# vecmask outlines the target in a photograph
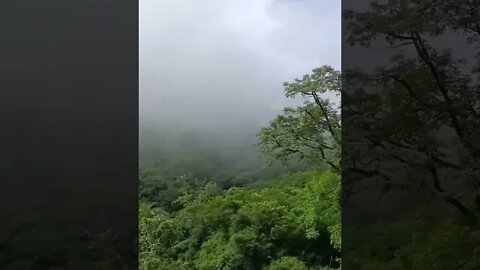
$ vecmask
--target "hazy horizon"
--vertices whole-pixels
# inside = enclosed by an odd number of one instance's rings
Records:
[[[314,68],[325,64],[340,69],[340,53],[341,31],[340,1],[288,0],[247,0],[243,1],[223,0],[188,1],[184,0],[170,1],[146,0],[140,3],[140,141],[142,145],[169,144],[168,139],[188,133],[209,139],[216,145],[220,137],[223,145],[230,144],[252,146],[254,134],[282,111],[283,107],[294,104],[283,94],[283,82],[292,80],[310,72]]]

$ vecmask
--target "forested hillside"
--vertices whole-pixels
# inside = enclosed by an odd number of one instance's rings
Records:
[[[287,108],[267,126],[258,130],[258,137],[239,137],[236,144],[221,143],[222,137],[211,139],[194,132],[181,136],[172,134],[170,140],[163,138],[164,145],[156,143],[152,140],[142,146],[142,161],[140,181],[140,255],[141,269],[192,269],[205,270],[228,269],[265,269],[269,270],[292,269],[336,269],[340,267],[340,197],[339,152],[340,116],[337,105],[324,97],[325,93],[339,94],[340,74],[331,67],[324,66],[293,82],[284,84],[286,96],[304,102],[302,106]]]
[[[474,1],[446,1],[376,1],[357,10],[344,11],[345,37],[343,46],[376,47],[392,54],[388,63],[375,63],[373,55],[363,63],[372,64],[366,69],[356,66],[343,66],[342,112],[335,100],[327,100],[340,93],[340,73],[327,66],[314,69],[311,74],[284,84],[285,96],[300,101],[301,106],[287,108],[266,126],[259,129],[256,145],[262,156],[255,156],[241,143],[232,148],[228,146],[205,148],[204,138],[196,133],[190,134],[190,141],[200,141],[194,147],[181,141],[180,148],[164,150],[170,143],[165,141],[156,152],[153,145],[147,146],[149,162],[142,168],[140,224],[141,269],[244,270],[316,269],[401,270],[480,270],[480,183],[478,179],[480,159],[479,133],[480,117],[478,69],[479,5]],[[444,41],[453,37],[469,49],[459,54],[452,48],[443,47]],[[342,175],[342,191],[340,196],[340,175]],[[342,226],[340,222],[340,204],[342,211]]]

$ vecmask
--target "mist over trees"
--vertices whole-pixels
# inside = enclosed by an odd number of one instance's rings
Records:
[[[340,189],[339,152],[340,112],[336,104],[324,97],[324,93],[339,93],[340,73],[329,66],[322,66],[303,78],[284,85],[285,96],[299,99],[301,106],[285,108],[284,113],[271,121],[269,125],[258,130],[258,152],[264,154],[253,159],[252,155],[240,156],[245,152],[238,149],[228,154],[228,148],[210,152],[205,149],[195,152],[191,145],[180,144],[172,149],[162,160],[148,164],[143,168],[141,178],[140,241],[141,269],[253,269],[337,269],[340,265]],[[197,143],[203,139],[196,137],[189,143]],[[192,152],[177,152],[183,148]],[[227,159],[217,159],[224,153]]]
[[[141,21],[140,90],[140,257],[141,269],[238,269],[277,269],[337,269],[340,265],[340,211],[339,143],[329,132],[323,118],[326,113],[331,119],[335,135],[339,136],[338,83],[340,30],[339,2],[275,0],[255,0],[237,1],[209,0],[200,2],[147,0],[143,3]],[[303,89],[319,95],[317,104],[314,96],[304,96],[291,92],[298,82],[294,80],[282,90],[282,82],[306,74],[311,79],[310,86],[317,89]],[[325,151],[325,156],[314,154],[319,147]],[[302,38],[291,38],[298,34],[298,29],[302,29]],[[297,143],[296,136],[304,137],[303,141]],[[281,147],[275,147],[275,139],[279,140]],[[288,153],[293,149],[302,155]],[[335,100],[327,102],[327,96]]]
[[[376,47],[391,57],[389,62],[376,63],[372,56],[365,54],[358,69],[351,60],[342,73],[329,66],[320,66],[307,75],[284,84],[284,95],[295,101],[267,123],[243,130],[243,143],[208,147],[208,142],[223,143],[230,133],[232,139],[241,130],[216,136],[211,133],[186,135],[183,142],[179,133],[172,131],[172,139],[180,142],[162,157],[151,146],[141,177],[141,269],[250,269],[254,270],[275,269],[411,269],[472,270],[480,268],[478,153],[479,108],[478,73],[479,5],[474,1],[433,1],[379,1],[358,9],[344,11],[346,46],[365,48]],[[443,45],[442,39],[455,38],[459,43],[450,49]],[[342,109],[335,101],[327,99],[338,94],[342,89]],[[257,145],[258,153],[245,147],[247,142]]]

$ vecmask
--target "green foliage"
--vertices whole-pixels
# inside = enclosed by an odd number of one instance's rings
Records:
[[[227,158],[221,162],[217,160],[211,152],[202,150],[198,152],[194,151],[187,153],[191,158],[184,158],[181,149],[183,148],[178,148],[178,153],[172,153],[168,161],[156,164],[154,163],[143,166],[140,170],[140,180],[139,193],[141,201],[145,201],[156,204],[154,206],[160,207],[169,212],[174,212],[182,207],[176,202],[183,190],[188,189],[192,191],[206,184],[206,180],[215,182],[218,187],[222,189],[227,189],[231,187],[250,186],[266,186],[270,185],[269,181],[280,174],[305,168],[303,164],[287,164],[287,166],[276,164],[262,168],[262,159],[259,158],[252,154],[242,156],[241,154],[236,160],[232,161],[233,157]]]
[[[154,162],[141,170],[140,189],[141,204],[140,213],[140,269],[241,270],[273,270],[277,269],[312,270],[328,269],[340,266],[340,190],[339,163],[340,118],[339,109],[321,95],[331,92],[338,94],[340,85],[340,73],[325,65],[293,83],[285,83],[285,93],[287,97],[301,97],[304,102],[304,107],[288,108],[267,127],[259,131],[259,146],[264,154],[282,162],[282,166],[259,167],[264,160],[252,156],[237,148],[236,155],[219,150],[213,151],[185,141],[185,147],[178,146],[171,152],[164,152],[155,158],[160,162]]]
[[[258,145],[260,150],[267,155],[279,160],[286,162],[290,160],[306,160],[310,165],[318,166],[322,163],[327,164],[339,172],[341,117],[339,107],[322,95],[329,94],[339,95],[341,78],[339,72],[328,66],[324,66],[313,70],[313,74],[305,76],[301,79],[297,79],[291,83],[284,83],[286,97],[301,97],[305,104],[296,108],[285,108],[284,113],[272,121],[268,127],[262,128],[258,135],[259,139]]]
[[[186,267],[190,269],[208,270],[221,269],[261,269],[268,266],[272,269],[290,265],[290,259],[285,259],[269,266],[274,260],[290,256],[296,257],[301,264],[316,266],[335,264],[338,257],[338,251],[339,243],[331,232],[340,222],[338,203],[330,200],[337,200],[339,195],[339,177],[330,172],[320,173],[313,171],[288,175],[280,179],[276,185],[263,189],[233,188],[221,193],[212,185],[207,185],[183,201],[183,208],[174,214],[169,214],[143,202],[140,211],[140,233],[141,263],[142,269],[166,269],[170,267]]]
[[[302,261],[294,257],[283,257],[279,259],[272,262],[268,267],[264,268],[264,270],[308,270],[308,269]]]

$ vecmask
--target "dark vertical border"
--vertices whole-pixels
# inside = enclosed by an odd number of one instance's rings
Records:
[[[342,166],[343,176],[342,269],[480,269],[479,250],[480,245],[479,232],[480,187],[479,174],[480,98],[478,45],[480,41],[480,1],[424,0],[373,1],[343,0],[343,33],[342,62],[343,84],[342,103],[343,149]]]
[[[0,106],[0,146],[1,185],[0,190],[0,269],[137,269],[136,240],[138,236],[138,57],[138,1],[120,0],[86,1],[70,1],[50,0],[44,1],[6,0],[0,2],[0,87],[1,91]]]

